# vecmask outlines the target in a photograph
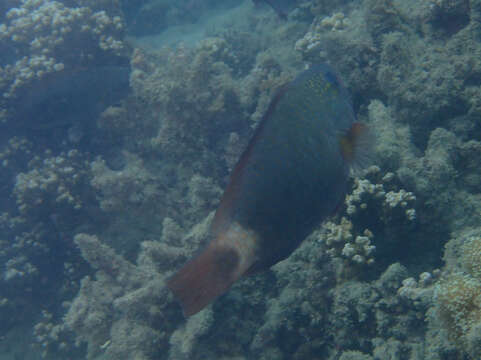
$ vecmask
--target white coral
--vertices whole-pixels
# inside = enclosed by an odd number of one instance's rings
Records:
[[[124,26],[122,19],[118,16],[111,17],[103,10],[95,12],[85,6],[71,8],[58,1],[42,0],[22,0],[19,7],[10,9],[6,15],[6,24],[0,24],[0,40],[13,42],[18,49],[21,57],[14,65],[7,65],[1,79],[10,84],[8,88],[3,90],[5,99],[13,96],[18,88],[24,86],[34,79],[39,78],[50,72],[63,70],[66,59],[57,59],[58,49],[62,48],[60,53],[69,53],[71,59],[75,59],[75,54],[82,55],[85,51],[95,53],[95,49],[86,49],[78,44],[97,44],[98,51],[107,51],[118,55],[124,46],[121,37]],[[86,33],[89,38],[85,43]]]

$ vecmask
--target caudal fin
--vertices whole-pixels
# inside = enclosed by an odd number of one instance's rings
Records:
[[[200,311],[210,303],[217,297],[227,291],[240,275],[238,271],[239,257],[237,251],[231,248],[215,246],[211,245],[203,252],[189,262],[182,268],[168,281],[167,285],[179,301],[182,307],[185,316],[190,316]]]

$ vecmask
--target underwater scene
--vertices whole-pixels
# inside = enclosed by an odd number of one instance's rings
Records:
[[[205,360],[481,360],[481,0],[0,0],[0,360]]]

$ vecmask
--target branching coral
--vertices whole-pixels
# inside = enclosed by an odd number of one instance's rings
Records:
[[[121,37],[123,32],[123,19],[119,16],[110,16],[105,10],[93,11],[88,7],[84,6],[71,8],[58,1],[42,0],[21,0],[18,7],[9,9],[6,15],[6,24],[0,24],[0,41],[17,49],[18,58],[11,64],[7,65],[3,68],[4,98],[14,97],[18,89],[51,72],[61,71],[66,67],[72,67],[81,63],[86,63],[103,56],[103,52],[112,52],[114,57],[122,52],[124,47]]]
[[[338,225],[332,222],[328,222],[323,225],[324,232],[321,236],[328,248],[327,252],[331,255],[336,256],[341,256],[349,260],[354,264],[367,264],[369,265],[374,263],[374,252],[376,247],[370,243],[373,235],[370,231],[366,229],[363,234],[354,237],[352,233],[352,223],[344,217],[343,217]]]
[[[150,256],[144,256],[137,266],[127,261],[117,254],[110,248],[99,241],[97,237],[84,234],[80,234],[75,237],[75,241],[80,248],[83,256],[97,271],[95,280],[87,277],[82,280],[81,289],[77,297],[73,302],[65,318],[65,329],[74,330],[79,344],[85,342],[89,345],[87,357],[91,359],[105,351],[107,357],[122,359],[133,358],[149,358],[158,351],[161,343],[166,341],[165,334],[156,329],[154,324],[161,324],[166,314],[161,311],[168,303],[166,290],[163,286],[162,276],[149,266],[143,268],[142,263],[151,265],[152,261],[145,261]],[[151,256],[155,251],[155,244],[146,244],[144,248],[149,248]]]
[[[346,196],[345,207],[339,220],[333,220],[324,224],[320,236],[331,255],[347,259],[350,265],[373,264],[376,251],[379,247],[383,252],[392,247],[399,246],[416,221],[416,212],[415,207],[416,197],[413,193],[401,188],[397,177],[391,172],[383,173],[378,167],[374,166],[366,170],[363,178],[354,178],[354,185],[351,193]]]
[[[417,197],[414,194],[403,189],[395,190],[386,190],[392,186],[392,181],[395,175],[391,173],[387,173],[381,177],[381,183],[373,184],[367,179],[355,179],[354,189],[351,194],[346,197],[347,213],[352,216],[358,211],[362,211],[374,206],[369,204],[378,200],[382,203],[381,207],[384,211],[380,214],[386,222],[393,218],[399,219],[404,218],[409,221],[413,221],[416,217],[416,212],[413,206]],[[380,173],[380,168],[373,167],[368,170],[368,174],[375,175]]]
[[[75,150],[72,150],[67,153],[63,153],[57,156],[53,156],[43,159],[39,157],[35,157],[29,164],[29,171],[17,174],[14,190],[19,211],[23,214],[30,212],[39,212],[52,213],[52,209],[56,209],[57,212],[64,211],[75,211],[81,209],[86,199],[86,188],[87,166],[79,152]]]
[[[126,165],[122,170],[118,171],[111,170],[103,159],[99,158],[92,162],[90,165],[92,177],[91,184],[98,192],[98,197],[100,201],[100,207],[107,212],[117,212],[130,207],[139,207],[144,206],[155,199],[157,192],[153,177],[145,167],[142,160],[137,156],[126,152],[124,155],[126,159]]]

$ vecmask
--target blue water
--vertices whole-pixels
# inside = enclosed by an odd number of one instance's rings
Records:
[[[3,0],[0,9],[0,359],[223,359],[402,360],[481,359],[481,101],[480,1],[354,0],[325,1],[315,0],[252,1],[188,0],[96,1]],[[306,68],[319,63],[329,64],[348,93],[357,120],[370,130],[360,144],[353,143],[353,155],[362,155],[349,178],[345,198],[288,258],[263,271],[252,271],[196,315],[185,317],[179,304],[165,284],[169,278],[214,237],[209,227],[234,167],[279,91]],[[278,250],[275,239],[260,239],[246,230],[266,257]],[[346,133],[329,135],[329,144],[338,144]],[[319,214],[299,214],[310,223]]]

